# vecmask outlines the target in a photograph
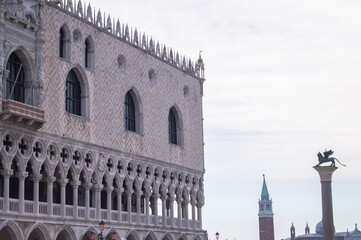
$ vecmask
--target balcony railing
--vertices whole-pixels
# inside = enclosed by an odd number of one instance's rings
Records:
[[[1,120],[8,120],[15,121],[19,123],[23,122],[24,123],[28,126],[35,126],[36,128],[40,128],[45,122],[45,117],[44,110],[31,105],[26,104],[12,100],[8,99],[7,100],[3,100],[3,111],[1,115]]]
[[[11,197],[8,201],[9,210],[12,214],[17,213],[24,215],[28,215],[34,217],[39,216],[48,215],[50,205],[46,202],[38,202],[38,210],[37,214],[34,201],[24,200],[23,203],[23,213],[20,213],[20,201],[17,199],[11,199]],[[130,223],[137,224],[147,225],[152,226],[156,225],[156,218],[157,220],[157,225],[163,226],[163,216],[158,216],[157,218],[153,215],[140,214],[139,219],[137,213],[132,212],[130,215]],[[198,220],[190,220],[166,217],[165,220],[165,227],[173,227],[173,225],[176,227],[194,229],[201,230],[201,222]],[[121,221],[118,221],[119,210],[111,210],[110,215],[110,219],[108,219],[108,211],[105,209],[100,209],[100,218],[114,223],[118,222],[129,223],[129,213],[124,211],[120,212],[121,216]],[[85,219],[87,215],[91,220],[100,220],[96,218],[96,209],[91,207],[89,209],[88,216],[86,213],[86,208],[82,206],[77,206],[77,219]],[[53,203],[52,206],[53,209],[52,214],[54,217],[58,218],[62,216],[62,205],[60,204]],[[74,206],[70,205],[65,205],[65,214],[64,218],[74,218]],[[0,216],[4,208],[4,198],[0,197]]]

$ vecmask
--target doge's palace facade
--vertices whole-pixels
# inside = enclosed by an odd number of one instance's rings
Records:
[[[202,56],[195,62],[168,47],[104,14],[80,0],[0,0],[0,103],[0,240],[89,240],[91,232],[99,232],[98,224],[102,219],[105,223],[104,236],[111,240],[111,233],[115,231],[118,239],[137,240],[207,240],[207,233],[202,228],[202,208],[204,204],[204,188],[203,184],[204,168],[202,104],[204,73]]]

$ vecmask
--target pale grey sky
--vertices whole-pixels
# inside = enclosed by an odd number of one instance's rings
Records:
[[[186,0],[180,1],[158,0],[147,1],[91,0],[93,6],[129,25],[195,60],[198,56],[198,51],[202,50],[206,68],[206,81],[204,87],[204,116],[206,173],[205,177],[206,203],[204,210],[204,228],[208,230],[209,238],[213,240],[215,231],[220,232],[222,240],[247,239],[258,240],[258,199],[261,192],[262,174],[266,174],[269,192],[273,200],[276,239],[288,238],[291,222],[295,225],[297,235],[303,233],[307,221],[313,233],[316,223],[321,220],[321,208],[320,185],[317,173],[311,168],[317,161],[316,153],[330,147],[335,151],[335,156],[349,166],[335,171],[333,186],[335,227],[337,231],[353,230],[355,222],[361,224],[361,176],[360,172],[361,140],[361,2],[356,0],[323,0],[315,1],[277,0],[273,1],[265,0]]]

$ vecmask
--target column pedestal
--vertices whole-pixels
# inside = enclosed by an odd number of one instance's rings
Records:
[[[323,229],[323,239],[326,240],[334,240],[334,236],[335,230],[333,219],[332,193],[331,183],[332,181],[332,176],[333,172],[338,168],[335,166],[315,166],[314,168],[319,174],[321,183],[322,197]]]

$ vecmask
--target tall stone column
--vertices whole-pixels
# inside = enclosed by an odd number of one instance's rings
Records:
[[[72,181],[71,184],[73,188],[73,216],[74,218],[78,218],[78,189],[81,183],[80,181]]]
[[[196,201],[194,200],[191,201],[192,213],[192,227],[194,230],[196,225],[195,222],[196,222],[195,211]]]
[[[158,201],[159,195],[158,193],[154,193],[153,196],[154,202],[153,206],[154,204],[153,208],[154,206],[154,225],[157,226],[158,224]]]
[[[128,222],[131,223],[131,219],[132,205],[131,206],[132,194],[135,192],[132,190],[126,190],[127,198],[127,202],[128,218]]]
[[[17,176],[19,180],[19,213],[24,213],[24,194],[25,190],[24,183],[25,179],[28,175],[28,173],[26,172],[19,172],[18,171]]]
[[[170,204],[170,215],[171,227],[174,227],[174,221],[175,223],[174,218],[174,194],[171,194],[170,198],[169,196]]]
[[[182,205],[181,207],[182,202],[182,198],[177,198],[178,215],[178,228],[182,228]]]
[[[90,190],[92,186],[92,184],[90,183],[86,183],[84,184],[85,194],[85,219],[88,220],[89,220],[90,216]]]
[[[165,227],[166,225],[166,203],[167,197],[164,193],[164,196],[162,193],[161,197],[162,205],[162,226]]]
[[[39,183],[42,178],[42,175],[40,174],[33,174],[32,178],[34,186],[33,190],[34,198],[34,215],[38,215],[39,213]]]
[[[331,183],[332,181],[332,176],[333,172],[338,168],[335,166],[315,166],[314,169],[319,173],[321,184],[322,198],[322,202],[323,224],[323,239],[326,240],[334,240],[335,226],[334,228],[333,216],[332,193]]]
[[[115,190],[117,194],[117,201],[118,217],[118,221],[119,223],[122,222],[122,194],[124,190],[123,188],[118,188]]]
[[[103,189],[103,185],[102,184],[98,184],[94,186],[95,198],[96,214],[96,219],[99,220],[101,219],[101,190]]]
[[[47,198],[48,210],[48,214],[49,216],[53,215],[53,185],[57,178],[50,176],[46,178],[47,184]]]
[[[3,211],[6,212],[9,210],[9,193],[10,177],[13,173],[14,172],[10,169],[3,169],[2,172],[4,180],[4,187],[3,185],[4,193],[3,191],[4,196]]]
[[[142,191],[138,191],[134,194],[136,194],[136,203],[137,219],[137,224],[140,224],[141,220],[140,218],[141,210],[141,197],[143,193]]]
[[[149,223],[149,205],[150,197],[150,193],[151,192],[147,191],[144,193],[145,199],[145,212],[146,216],[145,223],[147,226]]]
[[[61,214],[62,218],[64,218],[66,214],[66,186],[69,181],[68,179],[61,179],[59,182],[59,183],[61,187]]]
[[[112,202],[111,195],[112,197],[112,191],[115,189],[113,188],[115,187],[111,186],[106,188],[107,196],[107,218],[110,222],[111,218],[111,214],[112,208],[111,206]]]

